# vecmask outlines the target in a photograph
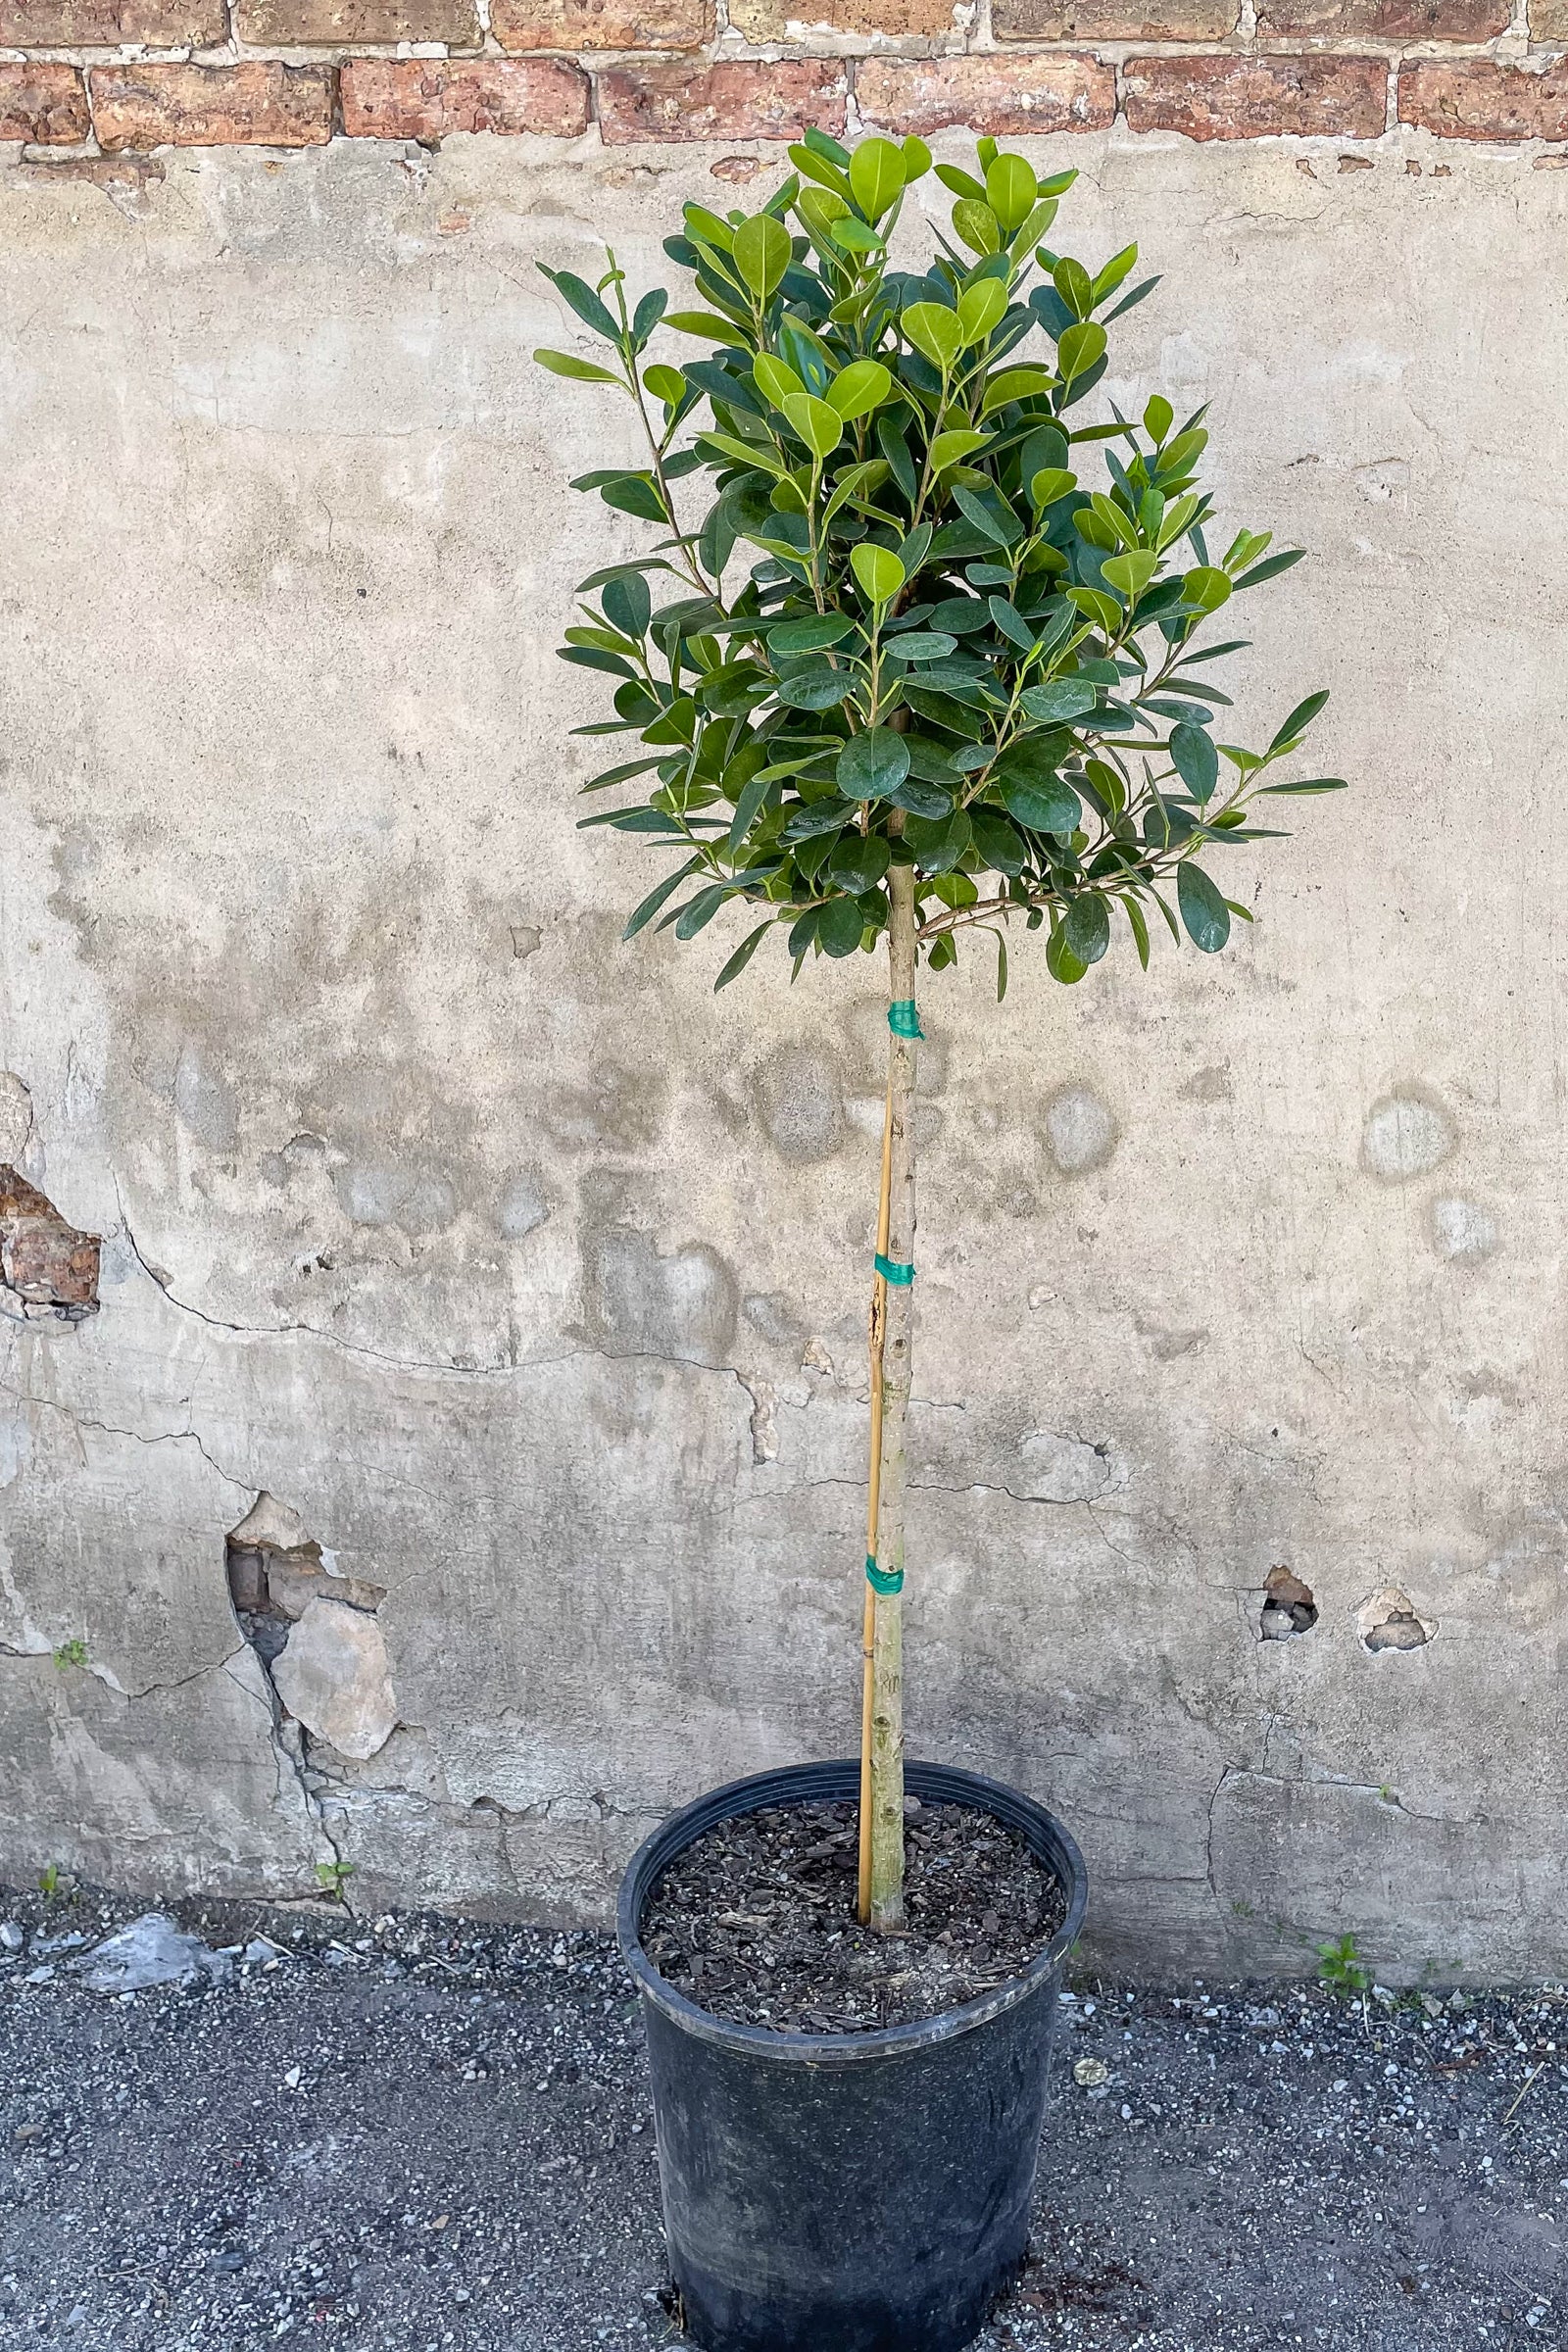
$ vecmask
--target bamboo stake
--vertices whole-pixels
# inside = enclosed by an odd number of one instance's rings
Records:
[[[870,1920],[871,1896],[872,1739],[877,1594],[867,1579],[862,1611],[862,1700],[858,1839],[858,1916],[862,1926]],[[883,1371],[886,1322],[886,1285],[879,1272],[873,1278],[868,1332],[870,1382],[870,1420],[866,1556],[874,1558],[878,1537],[884,1389]],[[886,1092],[876,1249],[878,1256],[886,1254],[890,1225],[892,1177],[893,1092],[891,1068]]]

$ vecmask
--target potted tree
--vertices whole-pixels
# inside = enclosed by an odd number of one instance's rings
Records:
[[[1158,925],[1213,955],[1247,911],[1214,877],[1238,847],[1271,836],[1254,817],[1260,796],[1340,790],[1340,779],[1275,780],[1327,697],[1301,702],[1259,752],[1217,740],[1213,663],[1239,644],[1198,642],[1215,613],[1299,560],[1247,529],[1211,553],[1200,415],[1178,421],[1166,399],[1087,420],[1084,404],[1105,372],[1108,325],[1152,291],[1132,244],[1092,270],[1050,243],[1069,182],[981,139],[972,171],[935,166],[955,201],[922,272],[896,268],[889,249],[907,191],[933,168],[919,139],[843,146],[813,129],[790,153],[795,172],[757,215],[689,206],[665,252],[696,283],[698,306],[672,310],[662,287],[632,299],[612,252],[599,282],[545,272],[601,351],[536,354],[560,377],[614,388],[634,406],[647,462],[589,473],[573,484],[660,533],[646,554],[594,572],[562,658],[613,678],[613,713],[578,732],[635,737],[636,751],[583,788],[617,797],[580,821],[641,838],[664,866],[625,927],[694,939],[733,906],[757,917],[716,975],[726,987],[767,947],[802,966],[887,950],[889,1056],[870,1332],[870,1424],[860,1760],[765,1774],[707,1796],[663,1826],[630,1865],[620,1900],[621,1944],[646,2001],[670,2257],[691,2332],[727,2352],[933,2352],[967,2341],[1024,2248],[1056,1982],[1084,1912],[1085,1871],[1068,1833],[1029,1799],[964,1772],[905,1762],[901,1722],[906,1430],[911,1378],[918,968],[937,974],[984,932],[1004,993],[1009,941],[1039,931],[1051,979],[1077,984],[1124,929],[1146,970]],[[978,1925],[953,1899],[971,1846],[1003,1891]],[[923,1878],[906,1905],[906,1813],[956,1823],[963,1849],[912,1830]],[[808,1997],[813,1956],[855,1997],[838,2029]],[[683,364],[648,355],[657,335],[710,347]],[[952,1966],[954,1920],[987,1949]]]

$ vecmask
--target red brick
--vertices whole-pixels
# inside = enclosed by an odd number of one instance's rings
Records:
[[[0,0],[0,47],[118,47],[125,42],[168,47],[207,45],[224,41],[229,34],[222,0]]]
[[[1443,136],[1482,140],[1561,139],[1568,137],[1568,68],[1558,64],[1541,74],[1483,60],[1452,61],[1425,60],[1401,66],[1398,82],[1398,118],[1401,122],[1421,126]]]
[[[0,142],[25,141],[46,144],[74,144],[86,139],[90,126],[86,99],[80,74],[71,66],[41,62],[0,63]]]
[[[1065,39],[1095,40],[1211,41],[1225,38],[1234,30],[1238,17],[1238,0],[993,0],[993,29],[1004,40],[1055,41]]]
[[[597,75],[601,130],[607,144],[677,140],[799,138],[811,124],[836,135],[846,127],[847,84],[842,67],[834,61],[800,61],[765,64],[733,61],[699,70],[665,67],[607,70]]]
[[[342,124],[348,136],[409,139],[431,144],[452,132],[538,133],[556,137],[577,137],[587,128],[589,85],[586,76],[571,65],[553,60],[403,61],[357,59],[346,62],[341,76]]]
[[[224,67],[172,64],[92,68],[88,74],[99,144],[110,154],[127,148],[259,144],[292,147],[325,143],[331,135],[331,69],[318,66],[289,68],[270,62],[250,61]]]
[[[1004,137],[1105,127],[1115,119],[1115,93],[1112,70],[1088,56],[1058,53],[1032,57],[972,55],[914,62],[865,61],[858,74],[857,98],[863,119],[876,127],[923,135],[955,125]]]
[[[688,50],[702,47],[715,35],[713,0],[496,0],[491,17],[492,29],[502,48],[515,52],[550,50],[566,52]]]
[[[29,1304],[84,1308],[96,1304],[99,1272],[100,1239],[72,1229],[47,1199],[9,1166],[0,1166],[0,1283]]]
[[[1124,70],[1126,120],[1133,131],[1173,130],[1199,141],[1240,139],[1269,135],[1321,136],[1372,139],[1385,129],[1389,67],[1380,58],[1348,56],[1244,56],[1233,54],[1130,58]]]
[[[729,0],[728,21],[731,28],[748,40],[759,43],[779,41],[806,28],[812,34],[822,25],[839,32],[903,40],[940,36],[955,32],[955,0],[812,0],[804,9],[798,0]]]
[[[332,47],[364,43],[393,45],[402,42],[441,42],[476,48],[482,37],[475,0],[240,0],[237,18],[239,38],[258,47],[318,46]]]
[[[1309,36],[1331,38],[1370,37],[1390,41],[1453,40],[1478,43],[1505,30],[1512,17],[1508,0],[1261,0],[1257,10],[1257,33],[1261,38]]]

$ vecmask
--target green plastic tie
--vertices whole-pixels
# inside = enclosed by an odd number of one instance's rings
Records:
[[[874,1269],[890,1287],[906,1288],[913,1283],[915,1269],[912,1263],[902,1263],[891,1259],[879,1252],[874,1257]]]
[[[915,1000],[911,999],[893,1001],[890,1004],[888,1016],[889,1027],[894,1035],[909,1039],[919,1039],[925,1036],[919,1025]]]
[[[873,1555],[867,1554],[865,1564],[866,1580],[878,1596],[892,1595],[901,1591],[904,1581],[903,1568],[888,1572],[879,1568]]]

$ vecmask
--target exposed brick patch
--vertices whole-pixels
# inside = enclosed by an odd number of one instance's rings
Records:
[[[71,66],[41,62],[0,63],[0,142],[24,141],[55,145],[74,144],[86,138],[90,126],[85,93],[80,74]]]
[[[461,47],[478,47],[482,33],[474,0],[238,0],[237,24],[240,39],[254,47],[339,46],[356,43],[445,42]]]
[[[1388,68],[1380,58],[1348,56],[1276,57],[1212,54],[1188,57],[1141,57],[1128,60],[1124,74],[1127,123],[1133,131],[1173,130],[1199,141],[1239,139],[1267,135],[1325,136],[1372,139],[1385,130]]]
[[[79,1312],[97,1305],[100,1253],[100,1239],[72,1228],[46,1198],[9,1166],[0,1164],[0,1289],[26,1306]]]
[[[955,0],[811,0],[804,8],[798,0],[730,0],[728,18],[731,27],[753,42],[770,42],[786,38],[790,24],[807,24],[813,32],[822,25],[836,32],[902,39],[938,37],[955,32]]]
[[[1398,119],[1402,122],[1427,128],[1443,136],[1482,140],[1561,139],[1568,137],[1568,67],[1557,66],[1541,74],[1483,60],[1446,61],[1430,60],[1402,66],[1398,79]]]
[[[342,124],[348,136],[410,139],[431,144],[454,132],[536,133],[557,137],[577,137],[587,128],[589,85],[586,76],[572,65],[552,60],[400,61],[362,59],[348,61],[341,74]]]
[[[95,123],[101,146],[110,154],[129,148],[261,144],[294,147],[325,143],[331,135],[332,70],[325,67],[289,68],[270,62],[250,61],[223,67],[167,64],[92,68],[89,76]]]
[[[1087,56],[1058,53],[1029,57],[975,55],[912,62],[869,60],[859,68],[857,84],[858,103],[866,122],[882,128],[922,135],[954,125],[1004,136],[1042,134],[1059,130],[1109,127],[1116,110],[1112,69]]]
[[[834,134],[845,128],[847,88],[843,68],[833,61],[786,61],[776,64],[734,62],[697,70],[668,67],[608,70],[597,77],[601,130],[607,145],[652,140],[796,139],[811,124]]]
[[[1259,37],[1375,38],[1392,42],[1450,40],[1479,43],[1505,30],[1512,17],[1508,0],[1258,0],[1256,26]]]
[[[491,13],[492,29],[501,46],[510,51],[647,51],[698,49],[714,37],[715,22],[712,0],[496,0]]]
[[[223,0],[0,0],[0,47],[116,47],[128,42],[162,47],[194,46],[220,42],[228,37]]]
[[[1002,40],[1090,40],[1212,41],[1226,38],[1236,29],[1240,0],[993,0],[993,29]]]

